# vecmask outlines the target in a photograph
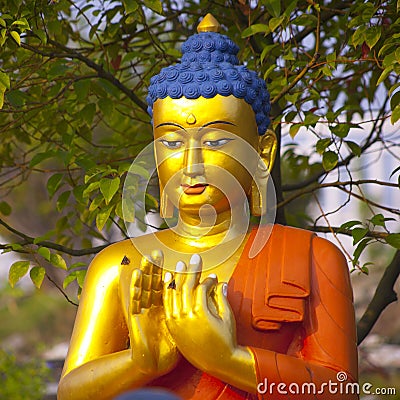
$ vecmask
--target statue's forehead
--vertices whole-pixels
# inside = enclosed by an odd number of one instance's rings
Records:
[[[218,95],[209,99],[205,98],[189,99],[184,98],[172,99],[168,97],[164,99],[159,99],[155,102],[153,110],[153,121],[155,126],[165,122],[175,122],[187,126],[192,126],[203,125],[210,121],[218,120],[235,122],[244,119],[254,119],[254,113],[251,107],[242,99],[238,99],[233,96],[222,96]]]

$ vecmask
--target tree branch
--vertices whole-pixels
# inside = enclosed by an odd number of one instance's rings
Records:
[[[376,119],[375,119],[369,135],[368,136],[365,142],[361,147],[361,152],[363,152],[369,148],[372,144],[379,140],[379,133],[373,138],[375,131],[379,121],[381,120],[381,116],[384,115],[385,111],[389,98],[387,98],[384,102]],[[322,170],[317,172],[308,178],[301,182],[291,184],[283,185],[282,188],[283,192],[292,191],[296,190],[301,189],[315,182],[324,175],[329,174],[324,170]],[[336,170],[340,167],[349,165],[352,160],[355,156],[355,154],[351,153],[344,159],[338,162],[335,168],[328,172]]]
[[[348,236],[352,236],[351,230],[342,228],[341,227],[325,226],[307,226],[306,229],[314,232],[327,233],[331,233],[333,232],[337,234],[343,234]],[[385,239],[389,234],[385,232],[373,231],[368,231],[366,235],[364,236],[379,239]]]
[[[302,196],[313,192],[317,190],[329,187],[337,187],[340,189],[345,186],[356,186],[364,184],[374,184],[382,186],[393,187],[399,188],[399,185],[395,183],[375,180],[371,180],[365,179],[367,180],[358,180],[354,181],[350,180],[348,181],[338,181],[325,183],[316,185],[312,187],[303,189],[289,197],[277,204],[277,208],[282,207]]]
[[[88,255],[95,254],[99,252],[109,245],[103,245],[95,247],[84,249],[73,249],[63,246],[59,244],[48,241],[35,242],[35,239],[13,228],[6,223],[0,218],[0,224],[4,227],[10,232],[14,234],[23,239],[23,241],[19,244],[22,246],[31,245],[35,245],[44,247],[58,251],[69,255],[78,257]],[[0,248],[5,249],[12,249],[12,245],[0,245]]]
[[[60,44],[48,38],[48,43],[49,43],[63,51],[63,53],[47,52],[42,51],[37,48],[21,42],[21,46],[26,49],[42,56],[52,58],[65,58],[78,59],[89,67],[97,72],[97,76],[101,78],[105,79],[114,85],[139,107],[144,111],[147,112],[147,105],[131,90],[127,87],[113,75],[104,69],[103,66],[96,63],[90,59],[84,56],[80,53],[74,50]]]
[[[400,250],[397,250],[394,257],[389,265],[386,269],[377,287],[374,295],[366,310],[357,325],[358,336],[357,341],[358,345],[362,343],[362,342],[369,333],[375,324],[381,314],[386,307],[393,302],[397,301],[397,295],[394,289],[394,285],[400,274]]]

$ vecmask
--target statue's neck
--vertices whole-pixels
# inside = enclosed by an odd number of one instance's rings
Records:
[[[249,215],[248,211],[242,203],[234,208],[218,213],[212,212],[196,214],[188,213],[180,210],[179,220],[174,230],[175,234],[179,236],[179,239],[189,243],[193,242],[199,247],[212,247],[226,242],[242,236],[247,233],[249,222]]]

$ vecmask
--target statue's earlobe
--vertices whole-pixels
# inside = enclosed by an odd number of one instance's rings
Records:
[[[253,178],[251,193],[251,215],[258,216],[264,215],[267,211],[267,191],[268,177],[273,165],[275,159],[277,148],[277,141],[275,133],[271,130],[268,130],[259,140],[259,149],[260,157],[258,163],[257,169]]]
[[[268,129],[264,135],[260,136],[259,141],[259,148],[260,156],[264,162],[269,171],[271,171],[275,160],[277,149],[277,139],[275,134],[273,130]]]

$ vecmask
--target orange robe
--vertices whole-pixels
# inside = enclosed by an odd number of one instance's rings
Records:
[[[352,291],[346,261],[341,252],[330,242],[316,236],[310,232],[294,228],[275,225],[267,243],[255,257],[249,257],[258,230],[253,230],[228,285],[228,298],[236,321],[238,345],[250,347],[256,362],[257,381],[261,384],[258,396],[237,389],[197,369],[185,360],[181,361],[174,371],[152,382],[151,386],[166,387],[184,399],[198,400],[258,399],[279,399],[290,398],[303,400],[316,399],[328,400],[332,399],[349,400],[357,399],[358,395],[353,395],[350,387],[346,389],[346,383],[357,382],[357,352]],[[341,385],[337,379],[337,372],[344,372],[348,378]],[[314,395],[308,391],[314,389],[310,386],[301,386],[305,383],[314,385],[322,393]],[[328,385],[331,380],[333,384],[330,389],[322,384]],[[260,234],[268,234],[268,226]]]

